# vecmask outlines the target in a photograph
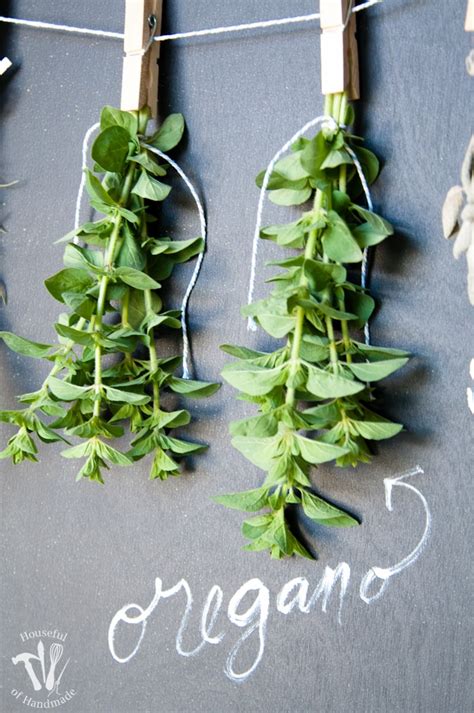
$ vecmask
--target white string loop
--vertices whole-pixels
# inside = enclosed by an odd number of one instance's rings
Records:
[[[80,226],[80,213],[86,178],[86,174],[85,172],[87,168],[88,151],[90,139],[94,132],[100,127],[100,123],[94,123],[87,131],[83,139],[82,152],[81,179],[77,197],[75,209],[74,228],[77,231]],[[73,239],[74,244],[79,244],[79,239],[76,234]]]
[[[182,377],[189,380],[190,376],[189,364],[190,344],[187,323],[187,310],[189,299],[198,279],[203,261],[207,243],[207,225],[203,206],[196,190],[189,178],[177,163],[166,154],[154,147],[147,144],[143,144],[146,149],[159,156],[173,167],[182,179],[188,188],[193,198],[197,208],[200,222],[201,234],[204,245],[203,251],[198,256],[197,261],[189,283],[184,295],[181,306],[181,320],[183,344],[182,367],[183,370]]]
[[[312,22],[320,19],[320,13],[313,13],[308,15],[296,16],[220,27],[158,36],[154,37],[154,41],[160,42],[232,33],[302,23]],[[98,30],[72,26],[0,16],[0,22],[40,29],[61,31],[85,35],[96,36],[124,40],[124,34],[115,32]],[[353,13],[366,9],[383,1],[384,0],[369,0],[351,9]]]
[[[207,225],[203,206],[196,190],[189,178],[177,163],[166,154],[151,145],[144,144],[145,148],[159,156],[175,169],[190,191],[198,210],[201,232],[204,244],[204,249],[199,255],[189,283],[184,295],[181,306],[181,320],[183,344],[182,367],[184,379],[190,379],[189,359],[190,355],[190,341],[187,323],[187,313],[188,303],[192,292],[197,282],[203,261],[207,242]],[[80,227],[80,212],[85,186],[88,151],[90,139],[94,132],[100,127],[100,123],[94,123],[87,131],[84,137],[82,148],[82,174],[76,202],[74,226],[75,231]],[[72,239],[75,244],[80,243],[77,235]]]
[[[302,136],[311,128],[320,123],[327,122],[329,128],[337,128],[337,123],[331,116],[321,115],[308,122],[289,139],[277,152],[269,163],[264,176],[259,196],[255,229],[252,246],[251,267],[247,303],[249,306],[253,300],[255,286],[258,249],[266,191],[267,191],[271,175],[276,164],[283,154],[289,150],[294,142]],[[257,326],[253,318],[249,317],[247,323],[247,329],[253,331],[257,331]]]
[[[252,247],[251,267],[247,303],[252,304],[255,286],[258,249],[260,234],[262,226],[262,219],[265,196],[274,167],[283,154],[289,150],[295,141],[305,134],[309,129],[320,123],[331,129],[335,129],[339,126],[333,117],[322,115],[308,122],[298,131],[279,149],[270,162],[266,170],[260,191],[255,228]],[[346,146],[347,151],[351,157],[360,179],[369,210],[373,213],[373,204],[368,184],[358,157],[352,149]],[[363,250],[363,258],[361,266],[361,285],[365,290],[367,286],[368,274],[368,247]],[[368,321],[364,326],[364,336],[366,345],[370,345],[370,332]],[[254,318],[249,317],[247,321],[247,329],[253,331],[258,330]]]

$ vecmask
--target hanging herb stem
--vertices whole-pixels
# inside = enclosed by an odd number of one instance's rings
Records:
[[[270,200],[279,205],[301,205],[313,198],[312,207],[293,223],[263,227],[260,236],[285,248],[296,248],[301,253],[273,263],[284,269],[270,280],[275,284],[270,296],[243,309],[244,315],[252,317],[267,333],[278,339],[287,337],[287,344],[270,353],[229,345],[221,347],[238,360],[225,366],[222,376],[240,392],[240,398],[258,405],[258,414],[231,424],[232,443],[248,460],[267,473],[263,484],[257,489],[216,497],[218,503],[248,512],[263,512],[243,522],[243,533],[250,541],[246,550],[269,550],[274,559],[290,555],[313,557],[288,524],[287,509],[300,504],[306,517],[318,524],[333,527],[357,526],[356,519],[313,492],[309,475],[311,466],[333,461],[341,467],[370,461],[369,442],[394,437],[402,428],[369,409],[366,404],[373,399],[371,383],[388,376],[404,365],[409,357],[405,351],[367,346],[356,338],[374,309],[374,301],[362,287],[348,280],[346,265],[361,264],[364,248],[379,243],[394,232],[387,221],[357,203],[362,187],[351,156],[354,151],[370,184],[380,169],[375,154],[360,146],[360,140],[350,134],[345,125],[353,123],[353,111],[343,94],[327,96],[324,113],[336,119],[337,128],[324,127],[312,140],[300,139],[292,146],[292,154],[276,164],[269,183]],[[261,187],[264,172],[256,180]]]
[[[203,250],[203,238],[177,241],[148,234],[147,223],[154,224],[153,206],[167,198],[172,188],[158,179],[166,175],[166,167],[158,163],[145,144],[167,152],[178,143],[184,131],[183,116],[172,114],[152,137],[144,136],[150,111],[126,112],[106,106],[101,115],[101,130],[92,147],[92,157],[102,181],[90,171],[86,171],[86,186],[92,207],[104,216],[94,222],[85,224],[65,237],[65,268],[45,282],[49,293],[69,310],[54,326],[61,342],[58,346],[36,343],[8,332],[0,333],[6,344],[20,355],[49,360],[53,365],[40,390],[20,397],[28,406],[22,410],[0,411],[0,420],[17,426],[17,432],[0,454],[0,458],[11,457],[14,463],[37,459],[37,447],[33,435],[46,443],[77,436],[81,443],[62,452],[66,458],[86,458],[77,476],[103,482],[102,472],[112,464],[126,466],[151,453],[152,458],[151,477],[163,479],[180,473],[179,458],[202,451],[204,446],[170,436],[171,430],[189,424],[190,414],[186,410],[167,411],[161,406],[160,389],[192,397],[205,397],[216,391],[219,385],[179,378],[174,374],[181,357],[158,358],[154,335],[165,328],[180,329],[179,311],[164,311],[160,290],[177,265],[193,258]],[[125,454],[107,443],[122,436],[126,430],[135,434],[131,449]],[[76,236],[86,243],[86,248],[69,241]]]

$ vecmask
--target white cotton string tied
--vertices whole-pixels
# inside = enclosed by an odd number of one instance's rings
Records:
[[[309,129],[320,123],[325,123],[329,127],[337,128],[337,123],[331,116],[321,115],[309,121],[299,130],[279,149],[270,162],[265,172],[260,192],[257,211],[256,224],[253,238],[250,276],[247,302],[249,306],[252,303],[254,294],[255,286],[258,249],[260,234],[262,226],[262,218],[266,192],[269,184],[270,178],[276,164],[283,154],[289,150],[295,141],[305,134]],[[249,317],[247,323],[247,329],[253,331],[257,331],[257,326],[253,318]]]
[[[145,144],[145,148],[154,153],[170,164],[176,171],[182,179],[188,188],[192,196],[198,210],[201,233],[204,245],[203,251],[198,256],[195,267],[183,298],[181,306],[181,320],[183,344],[182,367],[183,372],[182,375],[186,380],[190,378],[189,360],[190,350],[190,342],[187,324],[187,317],[188,303],[192,292],[197,282],[202,265],[207,242],[207,227],[204,209],[196,189],[188,177],[178,164],[168,156],[155,147]]]
[[[261,231],[264,202],[271,175],[278,160],[290,149],[294,142],[302,136],[311,128],[318,124],[322,124],[330,129],[338,128],[338,124],[333,117],[322,115],[308,122],[298,131],[279,149],[270,162],[266,170],[260,191],[255,228],[252,247],[251,267],[247,302],[249,306],[252,302],[254,294],[259,240]],[[373,213],[373,205],[367,181],[360,162],[355,153],[350,147],[346,148],[353,161],[362,185],[369,210]],[[367,285],[368,273],[368,248],[363,250],[363,258],[361,268],[361,286],[365,289]],[[258,330],[254,318],[249,317],[247,323],[247,329],[253,331]],[[370,332],[368,321],[364,327],[365,344],[370,345]]]
[[[313,22],[320,19],[320,13],[314,13],[306,15],[287,17],[264,21],[260,21],[193,31],[156,36],[153,41],[161,42],[233,33],[296,24]],[[0,22],[40,29],[58,31],[116,39],[124,39],[123,33],[113,32],[59,24],[15,18],[0,15]],[[351,12],[359,12],[382,2],[384,0],[369,0],[352,8]]]
[[[190,191],[198,211],[202,238],[204,243],[204,249],[199,255],[189,283],[184,295],[181,306],[181,320],[183,344],[182,365],[182,376],[186,379],[190,379],[190,340],[187,322],[187,313],[190,296],[197,282],[202,265],[207,241],[207,225],[203,206],[196,189],[188,177],[178,164],[166,154],[152,146],[145,144],[145,148],[159,156],[175,169]],[[75,231],[80,227],[80,212],[85,186],[85,170],[87,166],[88,152],[91,136],[100,127],[100,123],[94,123],[87,131],[84,137],[82,148],[82,174],[76,202],[74,226]],[[72,239],[75,244],[80,243],[77,235]]]
[[[75,229],[77,231],[80,226],[80,214],[82,201],[86,179],[86,171],[88,164],[88,154],[89,144],[91,137],[100,126],[100,123],[94,123],[87,131],[84,137],[82,147],[82,168],[81,179],[75,206],[74,231]],[[74,244],[79,244],[79,239],[76,234],[73,239]]]

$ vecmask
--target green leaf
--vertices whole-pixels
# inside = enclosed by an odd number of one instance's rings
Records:
[[[251,395],[262,395],[267,393],[277,386],[284,384],[287,378],[287,369],[283,366],[276,367],[272,369],[264,368],[244,363],[237,362],[226,365],[222,371],[223,378],[234,387],[242,391]]]
[[[303,150],[301,158],[301,164],[314,179],[319,179],[321,176],[321,166],[329,153],[330,147],[322,132],[319,132],[312,140],[308,142]]]
[[[392,235],[394,231],[392,226],[390,223],[380,216],[356,204],[352,204],[351,209],[354,213],[355,212],[365,220],[371,228],[373,232],[384,236]]]
[[[299,453],[306,462],[313,464],[319,464],[328,462],[337,458],[343,455],[347,452],[347,448],[342,448],[335,445],[304,437],[297,434],[294,438],[298,449]]]
[[[304,261],[303,267],[305,276],[308,279],[311,289],[319,292],[325,289],[332,280],[336,284],[340,284],[346,280],[347,274],[345,268],[341,266],[307,258]]]
[[[121,466],[129,466],[134,462],[128,456],[120,452],[114,448],[107,444],[102,441],[97,441],[96,450],[97,454],[103,459],[108,461],[113,464]]]
[[[155,421],[158,428],[177,428],[189,424],[191,419],[190,414],[187,410],[182,409],[176,411],[168,412],[164,411],[160,411]]]
[[[169,194],[171,190],[171,186],[165,184],[150,176],[146,171],[142,171],[138,180],[132,190],[132,193],[153,201],[163,201]]]
[[[49,278],[46,279],[44,283],[49,293],[58,301],[64,303],[65,301],[63,296],[65,292],[85,293],[95,282],[87,270],[83,268],[65,268]]]
[[[160,441],[163,448],[170,450],[175,454],[180,455],[184,455],[192,453],[199,453],[204,451],[209,447],[206,445],[194,443],[168,436],[161,436]]]
[[[378,232],[367,222],[365,222],[352,229],[352,233],[358,244],[362,248],[370,247],[381,243],[389,234],[385,232]]]
[[[86,189],[90,197],[108,206],[112,206],[116,207],[117,204],[105,189],[97,178],[89,169],[85,169],[86,179]]]
[[[119,110],[111,106],[105,106],[102,110],[100,120],[100,127],[102,131],[110,127],[119,126],[126,129],[131,138],[136,136],[138,129],[138,118],[136,114],[131,112]]]
[[[54,326],[57,333],[66,339],[85,346],[95,346],[94,337],[92,333],[88,331],[79,330],[64,324],[56,323]]]
[[[260,236],[263,239],[268,239],[273,241],[282,247],[295,248],[302,248],[304,245],[304,229],[298,220],[289,224],[277,225],[271,225],[261,229]]]
[[[290,555],[291,553],[289,533],[285,520],[284,508],[281,508],[274,517],[273,522],[265,536],[270,535],[272,540],[280,549],[285,554]]]
[[[311,196],[313,191],[311,187],[307,187],[302,189],[283,188],[281,189],[271,191],[269,197],[270,201],[277,205],[284,206],[300,205],[308,201]]]
[[[349,263],[360,262],[362,259],[362,252],[360,248],[344,220],[334,211],[328,211],[328,224],[323,234],[322,241],[323,247],[326,254],[329,258],[337,262],[344,263]]]
[[[388,376],[402,367],[407,363],[408,357],[404,358],[388,359],[376,362],[354,363],[348,364],[349,367],[353,374],[359,379],[366,382],[378,381]]]
[[[382,347],[370,345],[353,340],[353,345],[355,345],[359,351],[363,353],[368,360],[379,360],[394,357],[409,357],[410,355],[408,351],[393,348]]]
[[[323,525],[331,527],[352,527],[360,524],[358,521],[347,513],[324,500],[302,489],[301,493],[303,509],[307,517]]]
[[[100,271],[103,267],[103,262],[104,260],[102,251],[96,250],[90,250],[74,244],[68,244],[65,249],[63,259],[64,263],[67,268],[86,269],[84,268],[90,269],[94,272]]]
[[[239,420],[230,423],[229,430],[232,436],[249,436],[262,437],[275,435],[278,429],[278,425],[279,421],[274,412],[269,412],[271,413],[260,414],[254,417]]]
[[[306,386],[309,392],[321,398],[338,398],[358,393],[365,388],[365,384],[329,372],[310,364],[306,364],[308,375]]]
[[[355,313],[359,319],[361,325],[368,321],[374,310],[375,306],[375,301],[371,296],[365,293],[346,290],[345,293],[345,305],[346,309],[353,313]]]
[[[94,448],[92,440],[88,440],[78,445],[64,450],[61,453],[62,456],[68,459],[72,459],[85,457],[91,455]]]
[[[279,437],[265,438],[249,437],[241,436],[237,436],[232,439],[232,445],[240,452],[251,462],[258,467],[264,470],[269,470],[273,459],[276,454],[279,441]]]
[[[117,125],[106,128],[98,135],[93,144],[91,152],[91,156],[104,171],[116,173],[122,173],[129,150],[130,134],[126,129]]]
[[[69,401],[80,400],[86,398],[90,395],[92,387],[90,386],[80,386],[63,381],[54,377],[49,377],[47,382],[50,391],[55,397],[62,401]]]
[[[309,172],[301,165],[301,151],[297,151],[278,161],[274,167],[274,171],[288,180],[292,182],[301,180],[309,177]]]
[[[184,379],[176,377],[172,377],[167,382],[167,386],[174,392],[185,395],[192,398],[203,398],[211,395],[217,391],[220,387],[220,384],[199,381],[188,379]]]
[[[114,274],[122,282],[134,288],[139,290],[156,289],[160,288],[160,284],[144,272],[135,269],[131,267],[122,266],[115,269]]]
[[[133,328],[138,328],[145,318],[147,310],[145,308],[143,291],[131,289],[129,297],[129,322]],[[158,294],[151,292],[152,302],[152,307],[154,312],[157,313],[162,309],[162,301]]]
[[[261,488],[230,494],[215,496],[212,499],[217,503],[225,506],[229,508],[250,512],[255,512],[263,508],[267,504],[268,496],[268,488],[262,487]]]
[[[380,169],[379,161],[375,154],[369,150],[361,147],[355,147],[354,150],[359,160],[365,177],[369,185],[375,181]]]
[[[402,424],[392,422],[367,409],[363,409],[363,420],[359,420],[351,418],[351,424],[355,429],[359,435],[368,440],[382,440],[390,438],[398,434],[403,428]]]
[[[279,339],[287,335],[295,326],[295,317],[262,312],[255,316],[261,326],[267,333],[276,338]]]
[[[145,394],[139,394],[115,388],[106,385],[104,388],[108,399],[113,402],[127,403],[133,405],[142,405],[147,403],[150,401],[150,397]]]
[[[151,145],[163,152],[167,152],[176,146],[180,141],[184,132],[185,124],[183,115],[179,113],[175,113],[168,116],[163,122],[159,129],[148,142]]]
[[[52,349],[52,346],[45,344],[37,343],[7,331],[0,331],[0,337],[11,350],[23,356],[26,356],[34,358],[44,358],[48,356]]]
[[[159,176],[166,176],[166,171],[164,167],[158,164],[148,151],[143,151],[142,153],[133,156],[129,158],[129,160],[137,163],[147,170],[148,173]]]
[[[123,230],[124,236],[121,248],[116,261],[117,266],[124,267],[130,267],[140,271],[146,266],[146,259],[143,251],[128,226]]]
[[[267,356],[266,352],[261,352],[250,349],[246,347],[225,344],[218,347],[224,352],[241,359],[251,359],[258,358],[262,356]]]
[[[321,165],[321,169],[326,170],[324,169],[334,168],[338,167],[344,164],[350,164],[354,161],[346,150],[342,148],[343,149],[334,149],[330,150],[324,161],[323,161]]]
[[[174,263],[183,263],[187,261],[204,250],[204,240],[200,237],[191,239],[178,241],[164,240],[165,239],[152,241],[152,246],[150,250],[151,254],[156,255],[161,254],[172,255]]]
[[[244,521],[242,525],[242,534],[246,537],[252,540],[259,538],[269,529],[273,522],[273,518],[271,514],[263,515],[256,516]]]

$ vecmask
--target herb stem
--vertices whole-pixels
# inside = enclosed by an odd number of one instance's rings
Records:
[[[102,329],[103,319],[105,310],[107,291],[110,279],[110,272],[113,267],[117,252],[117,248],[120,244],[120,233],[122,225],[123,217],[118,211],[114,217],[114,224],[107,248],[105,259],[105,267],[107,271],[101,278],[100,282],[97,306],[95,317],[94,334],[98,337]],[[94,360],[94,383],[95,397],[93,413],[93,417],[98,418],[100,415],[100,411],[102,395],[102,346],[96,341]],[[125,205],[129,197],[133,182],[135,173],[135,165],[132,163],[127,171],[120,195],[119,204],[121,206]]]
[[[346,361],[348,363],[352,363],[352,356],[350,352],[352,342],[351,341],[348,324],[347,320],[341,320],[341,331],[343,339]],[[340,191],[346,193],[347,187],[347,164],[341,164],[339,171],[339,178],[338,187]],[[341,96],[341,100],[339,110],[338,124],[343,124],[345,120],[345,116],[347,111],[347,96],[345,92]],[[345,302],[344,297],[338,299],[338,306],[341,311],[345,311]]]
[[[159,386],[155,379],[156,373],[158,369],[158,361],[153,327],[149,332],[149,346],[148,346],[150,361],[150,370],[153,381],[153,411],[156,416],[158,412],[160,404]],[[154,314],[152,299],[152,294],[150,289],[146,289],[144,292],[145,307],[147,316],[150,316]]]

